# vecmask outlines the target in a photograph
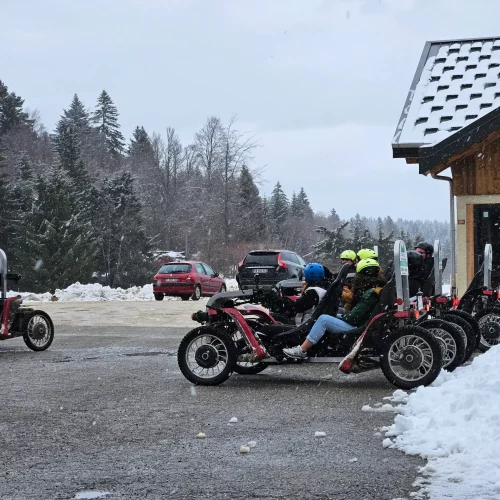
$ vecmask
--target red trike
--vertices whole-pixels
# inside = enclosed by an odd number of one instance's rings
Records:
[[[49,315],[43,311],[27,307],[22,306],[23,299],[20,295],[9,297],[7,295],[7,280],[17,282],[21,278],[20,275],[7,273],[7,258],[5,252],[0,249],[0,310],[1,314],[0,337],[0,341],[18,337],[22,337],[26,345],[31,349],[35,351],[42,351],[48,348],[52,343],[54,336],[54,330],[53,323]]]

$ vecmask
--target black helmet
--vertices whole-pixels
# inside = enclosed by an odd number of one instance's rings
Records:
[[[408,263],[409,273],[411,274],[418,271],[421,267],[423,262],[423,258],[421,254],[419,252],[413,251],[408,251],[407,253]]]
[[[419,248],[425,251],[428,256],[433,256],[434,252],[434,247],[430,243],[423,241],[421,242],[420,242],[415,245],[415,249]]]

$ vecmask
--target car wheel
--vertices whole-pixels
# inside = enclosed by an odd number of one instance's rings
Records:
[[[220,293],[226,292],[227,290],[226,285],[224,284],[222,284],[220,289]]]
[[[165,296],[161,293],[154,293],[154,296],[155,300],[160,301],[162,301],[164,297]]]
[[[199,300],[201,297],[201,289],[200,285],[196,285],[192,296],[192,300],[195,301]]]

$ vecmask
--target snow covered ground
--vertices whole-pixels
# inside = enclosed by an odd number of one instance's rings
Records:
[[[125,289],[119,288],[112,288],[98,284],[88,284],[84,285],[76,283],[63,290],[57,289],[55,295],[59,301],[64,302],[108,301],[131,301],[154,300],[152,284]],[[27,292],[20,292],[9,291],[8,296],[21,295],[25,301],[42,302],[50,302],[53,296],[49,293],[36,294]],[[235,279],[225,279],[227,290],[237,290],[238,286]],[[181,300],[174,297],[165,297],[166,300]]]
[[[459,368],[453,374],[443,371],[431,387],[422,387],[410,395],[398,390],[389,399],[394,403],[404,403],[395,407],[397,414],[393,425],[382,429],[385,433],[384,446],[402,450],[409,454],[420,455],[428,460],[428,464],[420,470],[422,477],[416,484],[422,487],[417,498],[427,494],[431,500],[451,499],[456,500],[500,500],[500,345],[475,358],[471,365]]]

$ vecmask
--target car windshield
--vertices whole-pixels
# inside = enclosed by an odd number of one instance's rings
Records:
[[[245,260],[244,265],[247,266],[255,265],[274,266],[278,265],[278,253],[274,252],[260,252],[256,253],[250,253]]]
[[[191,272],[191,264],[169,264],[161,267],[158,273],[159,274],[166,274],[187,273]]]

